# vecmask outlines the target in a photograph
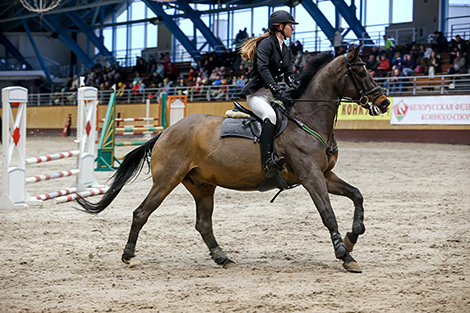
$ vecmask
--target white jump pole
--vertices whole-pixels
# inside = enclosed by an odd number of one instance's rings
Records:
[[[20,87],[7,87],[2,90],[3,130],[3,150],[2,195],[0,199],[0,208],[24,208],[29,204],[59,196],[63,196],[75,192],[81,192],[90,196],[100,193],[94,192],[87,192],[92,188],[103,187],[98,185],[94,177],[94,158],[96,127],[97,88],[91,87],[81,87],[78,91],[78,110],[77,141],[80,150],[76,150],[32,158],[25,159],[26,137],[26,106],[28,98],[27,89]],[[70,157],[77,157],[77,168],[45,175],[26,177],[26,164],[36,164]],[[76,185],[70,188],[32,197],[26,191],[26,183],[34,183],[73,175],[77,175]],[[11,105],[18,105],[17,117],[13,117]]]
[[[147,97],[146,102],[146,118],[147,122],[146,122],[145,126],[150,127],[149,119],[150,117],[150,99],[151,98]],[[144,134],[143,139],[145,140],[147,140],[151,139],[151,135],[149,134]]]
[[[2,190],[2,195],[0,199],[0,208],[5,208],[10,209],[26,207],[27,194],[25,181],[26,177],[25,163],[26,133],[26,105],[28,101],[28,92],[26,88],[15,86],[2,88],[2,112],[3,120],[2,131],[3,153]],[[11,107],[13,105],[18,105],[18,110],[15,119]]]

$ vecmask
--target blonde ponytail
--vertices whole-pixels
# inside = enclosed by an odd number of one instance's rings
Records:
[[[257,37],[254,37],[247,40],[241,45],[240,50],[241,57],[246,61],[248,62],[252,62],[256,60],[257,43],[263,39],[268,37],[272,33],[268,31],[264,34]]]

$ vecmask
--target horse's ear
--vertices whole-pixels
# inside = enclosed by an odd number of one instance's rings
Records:
[[[362,46],[362,44],[361,44],[357,47],[354,46],[354,44],[351,44],[348,49],[348,53],[347,56],[349,60],[353,60],[358,56]]]

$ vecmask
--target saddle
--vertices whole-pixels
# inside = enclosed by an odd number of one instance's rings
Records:
[[[236,112],[240,112],[250,116],[245,118],[238,118],[227,117],[222,124],[221,133],[221,137],[238,137],[250,139],[254,141],[254,143],[260,142],[260,136],[262,128],[262,120],[254,114],[251,110],[247,109],[236,101],[234,101],[235,108],[231,111]],[[272,107],[275,109],[277,119],[275,139],[287,128],[288,118],[277,109],[276,105]]]
[[[227,117],[222,124],[221,131],[221,137],[238,137],[250,139],[256,144],[260,142],[260,138],[262,127],[262,120],[254,114],[251,110],[247,109],[236,101],[234,101],[235,108],[231,111],[243,113],[234,115],[249,116],[244,118],[237,118]],[[271,201],[272,203],[279,193],[283,190],[293,188],[293,186],[289,186],[282,177],[278,171],[272,178],[263,180],[256,188],[260,191],[267,191],[277,188],[281,189]],[[272,106],[275,110],[277,119],[275,139],[286,129],[288,122],[288,118],[278,109],[278,105],[276,104]],[[274,153],[276,153],[276,148],[274,143]]]

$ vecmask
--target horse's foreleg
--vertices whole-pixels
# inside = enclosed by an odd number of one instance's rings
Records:
[[[235,263],[227,257],[224,251],[219,246],[215,238],[213,233],[212,218],[214,202],[214,194],[216,186],[212,185],[205,185],[197,187],[188,180],[184,180],[183,184],[194,197],[196,204],[196,230],[200,233],[210,252],[212,259],[218,264],[226,268],[232,267]]]
[[[309,174],[309,177],[302,181],[302,185],[306,188],[315,204],[324,224],[328,229],[330,233],[335,253],[336,258],[343,260],[343,264],[344,268],[351,272],[362,272],[356,261],[353,259],[345,245],[338,230],[337,222],[328,194],[326,182],[322,173],[318,171]]]
[[[325,175],[328,189],[328,193],[329,192],[336,195],[345,196],[353,201],[355,209],[354,210],[354,217],[352,227],[352,232],[348,232],[344,238],[344,242],[347,249],[351,252],[353,248],[356,243],[359,236],[365,232],[364,220],[364,216],[363,199],[361,192],[355,187],[350,185],[341,179],[333,172],[330,172]]]
[[[140,262],[135,259],[135,250],[136,244],[140,231],[147,221],[149,217],[160,205],[168,194],[175,188],[177,184],[175,184],[164,186],[154,184],[146,198],[133,213],[133,217],[132,224],[127,243],[124,250],[122,257],[123,262],[130,265],[131,267],[135,265],[140,265]]]

